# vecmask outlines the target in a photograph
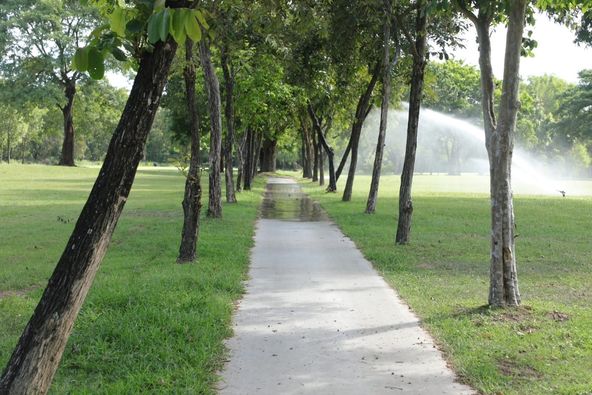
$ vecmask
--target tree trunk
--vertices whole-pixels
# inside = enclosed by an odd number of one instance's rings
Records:
[[[47,392],[60,360],[76,317],[90,287],[107,248],[130,191],[149,131],[153,122],[176,48],[175,42],[170,38],[166,43],[157,42],[152,53],[145,52],[142,57],[136,78],[120,120],[111,140],[103,165],[63,253],[31,318],[24,330],[0,380],[0,394],[43,394]]]
[[[228,49],[226,45],[223,45],[221,52],[222,67],[224,75],[225,85],[225,114],[227,129],[224,154],[225,154],[225,174],[226,196],[226,201],[229,203],[233,203],[237,202],[234,188],[233,171],[233,155],[234,125],[234,74],[229,65],[229,60]]]
[[[425,5],[424,1],[417,1],[415,49],[413,59],[411,87],[408,116],[407,137],[405,156],[401,177],[399,195],[399,213],[397,231],[395,240],[397,244],[408,244],[410,236],[413,207],[411,194],[416,154],[418,127],[424,80],[424,74],[426,62],[427,40],[427,18],[424,9]]]
[[[316,115],[312,106],[309,103],[308,108],[309,115],[312,121],[313,127],[318,138],[327,155],[329,168],[329,184],[326,190],[328,192],[336,192],[336,180],[334,164],[334,152],[333,148],[329,146],[327,141],[325,137],[322,132],[320,121]],[[327,125],[327,132],[329,128]]]
[[[211,127],[210,138],[209,161],[209,196],[207,216],[211,218],[222,218],[221,190],[221,182],[220,178],[221,168],[220,164],[221,154],[221,138],[222,134],[221,119],[221,105],[219,83],[214,67],[211,61],[211,55],[208,44],[203,39],[200,43],[200,59],[204,73],[205,86],[207,93]]]
[[[188,38],[185,43],[186,53],[186,61],[184,72],[187,111],[190,121],[191,151],[190,163],[185,185],[184,199],[182,204],[184,215],[184,220],[181,241],[177,263],[186,263],[193,262],[196,257],[196,249],[199,232],[199,219],[201,208],[200,163],[199,165],[200,145],[199,120],[196,104],[195,83],[196,79],[195,72],[195,67],[193,61],[193,42]]]
[[[313,162],[312,148],[309,126],[305,118],[301,118],[301,125],[303,148],[303,178],[312,178],[312,160]]]
[[[312,133],[312,156],[313,160],[312,179],[313,182],[318,182],[319,178],[319,153],[318,146],[319,148],[318,139],[317,129],[316,125],[312,127],[316,130]]]
[[[381,112],[379,130],[374,162],[370,189],[365,212],[369,214],[374,213],[376,208],[384,149],[388,117],[389,105],[391,93],[391,72],[394,65],[398,59],[398,45],[392,61],[390,54],[391,48],[390,44],[391,36],[392,5],[390,0],[384,0],[385,16],[385,20],[383,30],[383,59],[382,82]]]
[[[11,134],[9,129],[7,129],[7,164],[10,164],[11,156]]]
[[[365,91],[358,101],[355,118],[352,127],[351,138],[350,136],[351,146],[350,165],[342,199],[344,201],[350,201],[351,199],[356,168],[357,167],[358,149],[359,141],[363,124],[370,110],[371,106],[370,99],[380,73],[380,69],[381,62],[378,62],[373,71],[371,80],[368,85]]]
[[[261,160],[260,158],[261,170],[263,172],[275,172],[276,170],[277,144],[277,140],[272,140],[268,138],[264,138],[260,154]]]
[[[319,142],[318,147],[319,168],[319,186],[323,186],[325,181],[324,170],[324,161],[323,148],[321,143],[320,142],[320,137],[318,138]]]
[[[74,136],[73,113],[73,105],[76,92],[76,85],[74,80],[68,80],[66,83],[64,93],[67,100],[66,105],[62,108],[62,112],[64,121],[64,136],[60,161],[58,165],[67,166],[74,166]]]
[[[499,108],[499,123],[496,124],[494,109],[494,81],[491,63],[491,48],[489,32],[492,19],[486,12],[480,12],[478,17],[471,14],[471,19],[477,30],[479,42],[479,58],[481,73],[482,103],[487,150],[490,164],[490,183],[492,230],[491,235],[491,254],[489,304],[495,307],[519,305],[521,300],[518,286],[515,251],[515,228],[511,182],[511,167],[516,119],[519,106],[518,99],[521,40],[523,33],[527,0],[515,0],[510,6],[504,64],[504,72],[501,101]]]
[[[242,186],[241,182],[242,182],[243,173],[244,165],[244,156],[246,141],[247,134],[245,133],[243,137],[242,136],[241,141],[236,148],[238,165],[237,174],[236,188],[236,192],[241,192]]]
[[[261,132],[257,132],[254,136],[255,136],[254,144],[253,161],[253,166],[251,170],[252,171],[251,176],[251,180],[254,179],[257,174],[257,171],[259,163],[260,155],[263,139],[263,135]]]
[[[351,149],[352,142],[351,135],[348,141],[348,143],[340,161],[340,162],[336,171],[336,179],[338,180],[340,176],[341,175],[350,153]]]
[[[246,153],[245,157],[243,170],[244,184],[244,190],[251,190],[252,171],[252,167],[254,147],[254,133],[251,127],[248,127],[246,136],[245,153]]]

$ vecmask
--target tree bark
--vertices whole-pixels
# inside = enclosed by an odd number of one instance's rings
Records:
[[[319,168],[319,186],[323,186],[325,182],[324,169],[324,159],[322,143],[320,143],[321,137],[320,139],[320,135],[318,139],[319,141],[318,148]]]
[[[62,112],[64,121],[64,135],[60,161],[58,165],[67,166],[75,166],[74,159],[74,136],[73,113],[73,105],[76,92],[76,84],[74,80],[67,80],[65,85],[64,92],[67,101],[66,105],[62,108]]]
[[[247,134],[245,133],[241,140],[237,145],[236,149],[238,165],[237,173],[236,188],[236,192],[241,192],[242,186],[241,182],[242,182],[243,173],[244,165],[244,156],[246,141]]]
[[[11,156],[11,134],[9,129],[7,129],[7,164],[10,164]]]
[[[407,136],[405,156],[403,168],[401,175],[399,195],[399,213],[397,231],[395,240],[397,244],[407,244],[410,237],[413,207],[411,194],[416,154],[417,140],[419,119],[423,89],[426,60],[427,42],[427,18],[424,10],[425,2],[421,0],[417,2],[415,49],[413,52],[413,65],[410,96],[409,101]]]
[[[153,122],[176,48],[175,42],[170,38],[166,43],[157,42],[152,53],[144,53],[125,108],[110,143],[103,165],[62,255],[50,279],[41,299],[25,329],[0,379],[0,394],[43,394],[47,392],[60,360],[76,317],[90,287],[107,248],[130,191],[149,131]]]
[[[383,30],[383,59],[382,82],[381,112],[379,130],[373,168],[370,190],[367,202],[365,213],[371,214],[375,212],[377,202],[383,156],[388,118],[389,105],[391,94],[391,72],[398,59],[399,54],[398,39],[396,51],[391,62],[391,44],[390,46],[391,34],[392,5],[390,0],[384,0],[385,20]]]
[[[340,162],[336,171],[336,179],[338,180],[340,176],[341,175],[350,153],[351,149],[352,141],[351,136],[348,142],[348,143],[340,161]]]
[[[277,145],[277,141],[266,137],[263,141],[260,153],[260,163],[262,172],[275,172],[276,170]]]
[[[312,156],[313,158],[311,139],[309,125],[305,117],[302,115],[300,120],[301,126],[301,130],[303,149],[303,178],[312,178]]]
[[[185,185],[184,199],[182,203],[184,218],[179,255],[177,259],[177,263],[186,263],[193,262],[196,257],[196,249],[199,233],[199,219],[201,208],[200,163],[199,165],[200,145],[199,121],[195,89],[196,76],[193,58],[193,42],[188,38],[185,43],[186,53],[186,61],[184,72],[187,111],[190,120],[191,152],[190,163]]]
[[[254,133],[251,127],[248,127],[246,136],[245,151],[246,155],[245,156],[243,171],[244,184],[243,186],[244,190],[250,190],[251,188],[253,154],[254,150]]]
[[[336,180],[334,164],[334,152],[333,148],[329,146],[324,134],[322,132],[321,123],[316,114],[311,104],[308,104],[308,112],[312,122],[313,128],[319,140],[327,155],[329,168],[329,184],[325,191],[330,192],[334,192],[337,190],[336,185]],[[328,131],[329,126],[327,126]]]
[[[259,166],[260,154],[261,149],[263,140],[263,135],[261,132],[257,132],[254,136],[254,143],[253,162],[253,166],[251,170],[251,180],[254,179],[257,174],[257,170]]]
[[[479,43],[479,60],[481,72],[482,103],[486,144],[490,165],[491,218],[492,218],[489,305],[494,307],[517,306],[521,301],[518,284],[515,251],[515,228],[511,182],[511,166],[517,113],[519,108],[518,95],[521,42],[524,26],[527,0],[517,0],[510,3],[509,8],[501,102],[499,108],[499,123],[496,124],[494,108],[494,80],[491,62],[491,46],[489,34],[492,18],[485,8],[476,16],[465,9],[462,9],[476,27]]]
[[[236,203],[236,199],[233,175],[233,155],[234,125],[234,74],[229,64],[229,57],[227,45],[223,45],[221,51],[221,60],[225,83],[225,114],[227,129],[224,152],[225,160],[225,173],[226,199],[227,203]]]
[[[211,54],[209,48],[204,39],[200,43],[200,59],[204,73],[205,86],[207,93],[211,128],[210,135],[209,164],[209,196],[207,216],[211,218],[222,218],[221,187],[220,173],[221,169],[220,163],[222,146],[221,107],[219,81],[215,73],[215,70],[211,60]]]
[[[312,156],[313,160],[312,179],[313,182],[318,182],[319,178],[319,151],[318,146],[319,148],[317,129],[315,125],[313,125],[314,130],[315,130],[312,134]]]
[[[350,139],[351,143],[350,162],[347,179],[342,198],[343,201],[350,201],[352,193],[355,173],[357,165],[359,141],[363,124],[371,107],[370,100],[379,75],[381,62],[378,62],[373,71],[371,79],[366,89],[363,94],[359,99],[354,120]]]

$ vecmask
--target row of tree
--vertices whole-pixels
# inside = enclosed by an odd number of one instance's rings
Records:
[[[381,106],[381,119],[366,213],[375,212],[390,102],[409,91],[407,139],[401,181],[396,242],[402,244],[409,242],[413,209],[412,190],[419,115],[426,85],[426,66],[431,55],[447,59],[447,51],[459,43],[459,35],[470,22],[477,29],[480,55],[479,92],[476,102],[480,103],[490,167],[492,213],[490,306],[514,306],[520,303],[514,245],[514,219],[511,186],[511,165],[519,102],[519,56],[534,44],[523,36],[525,25],[533,20],[535,4],[528,1],[436,0],[345,0],[272,2],[248,1],[131,0],[127,1],[94,0],[83,6],[74,0],[7,1],[0,18],[0,45],[3,50],[2,81],[17,81],[29,66],[39,71],[22,86],[43,87],[51,81],[61,94],[57,103],[63,117],[63,139],[60,164],[73,165],[74,139],[73,113],[77,88],[87,75],[100,80],[108,67],[136,70],[134,83],[106,150],[102,168],[49,283],[0,380],[0,393],[44,393],[48,389],[76,317],[104,255],[131,188],[138,165],[146,154],[146,142],[161,103],[167,108],[177,140],[189,144],[182,241],[178,262],[194,261],[201,204],[201,147],[208,146],[208,217],[222,217],[222,172],[223,168],[227,203],[236,201],[235,188],[249,189],[256,170],[274,171],[279,147],[298,149],[304,174],[324,184],[326,168],[329,173],[327,191],[336,192],[339,176],[347,177],[342,199],[350,201],[359,158],[359,147],[363,124],[374,104]],[[586,39],[592,16],[584,1],[539,0],[535,5],[579,29],[579,38]],[[491,65],[490,30],[499,23],[507,24],[505,67],[501,87],[497,87]],[[334,156],[337,148],[344,149],[341,158]],[[237,180],[233,174],[233,163],[238,164]],[[170,79],[165,98],[161,101],[169,75]],[[41,39],[26,45],[31,36]],[[214,65],[221,69],[222,84]]]

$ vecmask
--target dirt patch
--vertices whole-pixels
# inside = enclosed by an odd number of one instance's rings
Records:
[[[555,310],[554,311],[547,313],[547,317],[557,322],[563,322],[569,320],[570,317],[566,314]]]
[[[34,285],[20,290],[8,290],[6,291],[0,290],[0,299],[2,299],[6,297],[17,296],[25,296],[29,293],[41,287],[38,285]]]
[[[533,379],[542,377],[541,373],[531,367],[527,365],[521,365],[516,361],[509,359],[504,358],[497,361],[497,365],[499,372],[505,376],[524,379]]]
[[[495,316],[494,320],[501,322],[510,322],[519,323],[528,320],[532,319],[533,315],[532,312],[532,308],[528,306],[520,306],[516,307],[505,308],[498,310]]]
[[[418,265],[417,264],[417,268],[426,270],[430,270],[434,269],[434,266],[432,264],[426,263],[422,263]]]

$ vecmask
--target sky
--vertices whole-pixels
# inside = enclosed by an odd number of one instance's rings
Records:
[[[547,74],[554,75],[572,83],[578,83],[578,72],[587,68],[592,69],[592,47],[579,46],[574,43],[575,34],[567,28],[550,20],[545,15],[539,14],[536,18],[536,25],[532,28],[533,32],[532,38],[538,42],[538,46],[534,51],[534,57],[521,58],[520,73],[525,80],[528,76],[537,76]],[[492,64],[495,76],[501,80],[503,74],[503,66],[506,30],[504,26],[499,26],[492,36]],[[454,58],[463,60],[467,63],[478,66],[478,47],[475,40],[476,34],[474,27],[470,23],[470,29],[464,34],[466,49],[458,49],[452,52]]]

